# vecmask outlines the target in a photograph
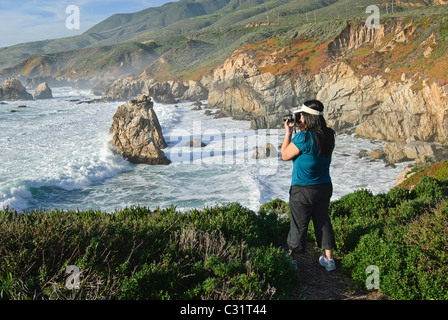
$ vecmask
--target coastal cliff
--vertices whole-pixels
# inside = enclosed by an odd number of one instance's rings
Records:
[[[281,116],[287,111],[294,109],[306,99],[318,98],[325,103],[327,120],[337,131],[352,132],[368,138],[392,141],[403,140],[413,137],[422,141],[446,142],[448,133],[447,117],[448,113],[446,74],[446,63],[442,62],[443,55],[429,53],[440,49],[443,44],[439,42],[436,31],[430,29],[423,31],[417,22],[395,19],[377,29],[367,29],[363,23],[352,22],[334,39],[322,44],[306,37],[294,39],[287,45],[281,45],[277,39],[254,46],[246,46],[240,49],[214,70],[209,96],[209,104],[223,109],[231,115],[250,115],[254,128],[273,128],[281,126]],[[436,60],[441,64],[433,64],[433,68],[411,70],[412,64],[407,71],[399,63],[386,58],[390,56],[397,60],[403,60],[410,55],[424,67],[426,63]],[[435,71],[442,73],[445,77],[436,77]]]

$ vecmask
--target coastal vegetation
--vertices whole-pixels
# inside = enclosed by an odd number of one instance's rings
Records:
[[[0,297],[4,299],[212,299],[258,299],[287,298],[294,281],[294,268],[284,251],[279,247],[285,228],[284,222],[271,213],[258,215],[238,204],[235,203],[181,213],[173,207],[153,210],[137,206],[110,213],[95,211],[36,211],[22,214],[6,209],[1,212],[0,269]],[[66,268],[75,264],[80,270],[80,290],[69,290],[66,286]]]
[[[235,202],[181,213],[174,207],[152,210],[144,207],[136,206],[109,213],[98,211],[68,211],[58,210],[21,213],[5,208],[0,213],[0,299],[163,299],[167,300],[190,299],[292,299],[291,293],[297,281],[297,273],[283,244],[289,228],[289,208],[285,201],[276,199],[263,205],[256,213]],[[442,162],[413,170],[402,184],[383,194],[374,195],[368,190],[358,190],[332,202],[330,207],[337,243],[336,259],[340,261],[344,273],[351,276],[361,289],[365,289],[366,268],[371,265],[378,266],[381,293],[390,299],[447,299],[448,283],[446,276],[448,272],[448,159]],[[69,290],[67,269],[70,265],[80,269],[78,289]],[[313,227],[309,231],[309,240],[313,241]]]
[[[374,195],[366,190],[360,190],[331,203],[331,213],[335,226],[335,232],[337,236],[338,252],[342,260],[343,268],[356,280],[361,284],[366,281],[366,271],[368,266],[373,265],[379,267],[381,291],[392,299],[403,299],[446,300],[448,296],[447,264],[448,232],[448,177],[446,173],[448,161],[443,161],[444,177],[440,180],[424,173],[413,188],[397,187],[384,194]]]

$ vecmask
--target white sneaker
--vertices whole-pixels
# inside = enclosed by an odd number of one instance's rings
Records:
[[[319,259],[320,266],[321,265],[325,267],[327,271],[332,271],[336,269],[336,265],[335,264],[334,259],[328,260],[323,253],[322,255]]]
[[[290,260],[291,263],[294,267],[295,271],[298,271],[298,267],[296,259],[292,258],[290,254],[287,254],[287,256]]]

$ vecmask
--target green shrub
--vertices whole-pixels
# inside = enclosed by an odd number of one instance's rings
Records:
[[[285,251],[271,246],[287,235],[278,233],[284,222],[273,213],[256,214],[238,204],[234,203],[180,213],[173,208],[151,210],[137,206],[110,213],[95,211],[46,211],[19,213],[6,209],[0,212],[0,298],[5,299],[231,299],[275,299],[288,296],[295,274]],[[67,278],[65,271],[68,265],[75,265],[81,270],[80,289],[71,291],[64,285]]]
[[[36,211],[20,214],[5,208],[0,213],[0,299],[260,299],[285,299],[289,297],[297,275],[286,252],[281,247],[285,240],[289,229],[289,209],[287,203],[278,198],[263,205],[257,214],[235,202],[182,213],[174,207],[152,210],[138,206],[127,208],[111,213],[96,211]],[[380,290],[392,299],[448,299],[448,253],[448,180],[423,175],[418,182],[414,180],[412,190],[397,186],[386,193],[375,195],[367,190],[358,190],[330,203],[330,212],[338,249],[335,254],[342,261],[342,269],[353,277],[361,287],[365,287],[366,267],[376,265],[380,272]],[[81,271],[81,287],[77,290],[70,290],[65,286],[67,266],[75,264]],[[425,172],[444,172],[447,161],[436,165],[437,169],[425,168]],[[314,240],[312,223],[307,238]]]
[[[402,187],[394,187],[388,192],[384,195],[384,199],[387,206],[388,207],[395,207],[401,203],[412,199],[412,194],[406,189]]]
[[[177,263],[169,260],[171,260],[169,256],[164,256],[160,262],[155,262],[148,264],[141,265],[136,272],[122,281],[120,295],[116,298],[121,299],[131,300],[156,299],[166,300],[176,297],[172,295],[176,292],[176,285],[179,278],[179,269]]]
[[[397,206],[389,209],[388,212],[387,220],[389,224],[396,223],[405,223],[411,219],[415,218],[430,208],[431,208],[431,203],[426,199],[422,199],[418,198],[413,200],[402,202],[404,203],[397,204]]]
[[[330,217],[337,217],[348,216],[352,217],[373,216],[379,216],[381,207],[381,198],[377,197],[370,191],[365,189],[361,189],[354,192],[350,194],[346,195],[335,201],[331,203],[330,208]]]
[[[415,257],[415,253],[411,250],[407,251],[405,247],[392,241],[388,241],[379,233],[379,229],[373,232],[365,235],[361,238],[357,248],[345,256],[343,262],[343,268],[351,272],[353,279],[358,280],[362,286],[367,279],[366,270],[369,265],[374,265],[379,268],[380,284],[381,291],[396,299],[416,299],[414,287],[416,274],[413,270],[412,263]],[[411,262],[411,266],[408,266],[409,262]]]
[[[402,240],[404,246],[415,248],[419,253],[419,258],[415,265],[418,270],[418,282],[416,286],[421,294],[421,299],[448,299],[448,279],[446,275],[448,274],[448,254],[446,248],[448,248],[448,201],[444,200],[441,204],[423,214],[417,219],[413,220],[404,227]]]
[[[443,181],[428,176],[424,176],[413,189],[412,192],[417,197],[424,198],[430,200],[437,200],[443,198],[448,197],[448,184],[447,180]]]
[[[294,266],[289,258],[285,254],[284,250],[271,246],[270,247],[256,248],[253,253],[251,261],[252,267],[256,275],[257,274],[264,274],[266,282],[278,284],[278,287],[285,288],[291,288],[296,278],[297,274],[294,270]],[[288,298],[285,294],[284,296],[278,296],[281,298]],[[284,293],[289,291],[284,291]]]
[[[380,271],[380,290],[392,299],[447,299],[448,285],[448,255],[445,250],[448,246],[448,195],[447,180],[441,180],[426,176],[422,176],[420,180],[416,182],[412,191],[399,187],[391,189],[388,193],[375,196],[368,192],[362,190],[346,196],[332,203],[332,217],[338,244],[341,248],[343,270],[349,273],[364,288],[367,277],[366,269],[370,264],[378,267]]]
[[[259,212],[268,212],[275,213],[278,215],[283,215],[290,216],[289,203],[282,200],[278,198],[275,199],[270,201],[260,206],[260,208]]]
[[[258,214],[242,206],[238,203],[232,203],[219,206],[211,207],[207,207],[202,210],[192,209],[189,214],[183,217],[188,223],[192,223],[195,227],[204,230],[221,230],[227,236],[232,236],[239,240],[244,239],[249,245],[267,245],[273,242],[277,243],[282,240],[282,235],[278,231],[284,223],[275,213],[269,212],[262,212]]]
[[[447,230],[448,226],[448,216],[446,210],[438,210],[434,213],[427,213],[405,225],[389,225],[381,235],[380,230],[362,236],[356,248],[351,252],[344,256],[343,263],[344,270],[349,270],[353,278],[359,281],[361,286],[366,279],[366,268],[370,265],[376,265],[380,271],[380,290],[394,299],[447,299],[448,281],[446,277],[448,270],[448,254],[441,248],[446,248],[448,244]]]

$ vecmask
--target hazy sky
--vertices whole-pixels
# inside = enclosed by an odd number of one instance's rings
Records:
[[[156,7],[168,2],[174,2],[178,0],[67,0],[0,0],[0,47],[5,47],[20,43],[33,41],[50,39],[77,35],[83,33],[96,24],[116,13],[129,13],[136,12],[151,7]],[[80,29],[67,29],[66,22],[73,12],[66,13],[66,8],[73,5],[79,8],[79,25]],[[68,21],[73,24],[73,19]]]

